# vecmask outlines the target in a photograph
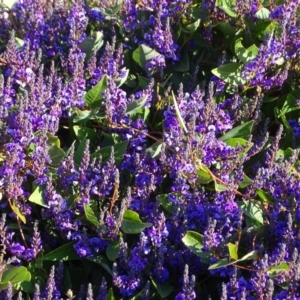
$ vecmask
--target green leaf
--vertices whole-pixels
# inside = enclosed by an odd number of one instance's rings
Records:
[[[105,16],[109,16],[110,17],[114,16],[121,10],[122,6],[122,4],[118,4],[112,7],[106,8],[104,12],[103,13]]]
[[[257,55],[259,50],[257,46],[254,44],[252,45],[246,49],[246,50],[248,54],[248,60],[246,61],[250,61],[254,59]]]
[[[107,75],[104,75],[98,83],[91,89],[85,94],[85,102],[88,107],[97,108],[101,106],[101,102],[103,98],[102,96],[102,92],[107,88]]]
[[[99,31],[98,31],[96,32],[95,32],[93,37],[88,37],[83,40],[79,45],[78,47],[86,54],[85,60],[86,62],[89,61],[92,56],[94,52],[96,52],[103,46],[104,42],[103,37],[103,33]],[[98,10],[95,8],[91,9],[94,10]]]
[[[161,194],[156,196],[156,199],[160,204],[167,212],[171,214],[172,213],[174,208],[174,204],[169,201],[169,199],[168,194]]]
[[[189,57],[186,51],[185,50],[182,54],[182,57],[176,62],[175,63],[172,67],[174,71],[182,72],[186,72],[189,71],[190,68],[189,63]]]
[[[17,37],[15,37],[15,42],[18,49],[22,48],[24,45],[24,40],[21,39]]]
[[[217,192],[221,192],[226,191],[228,190],[228,186],[221,184],[216,181],[214,181],[214,185],[216,193]]]
[[[28,199],[31,202],[47,208],[49,208],[49,207],[45,202],[43,196],[44,187],[40,186],[38,186],[30,196]]]
[[[226,267],[239,262],[247,260],[253,260],[257,259],[257,252],[258,251],[254,250],[244,256],[240,259],[233,261],[230,262],[226,259],[222,259],[218,261],[214,264],[209,267],[208,270],[211,270],[223,267]]]
[[[239,188],[243,189],[244,188],[252,184],[253,183],[253,179],[252,181],[245,173],[243,176],[243,183],[242,181],[239,185]]]
[[[119,241],[115,241],[117,242],[111,242],[106,249],[106,254],[107,258],[111,261],[115,261],[118,258],[119,254]]]
[[[246,215],[252,219],[260,223],[261,224],[263,224],[263,213],[261,207],[256,203],[255,203],[248,201],[242,201],[238,203],[239,206]]]
[[[270,12],[267,8],[263,7],[261,9],[256,12],[255,17],[259,19],[269,19],[270,13]]]
[[[83,206],[85,214],[86,219],[92,224],[97,227],[99,226],[99,222],[98,219],[95,214],[90,205],[86,204],[85,202],[83,205]]]
[[[275,112],[277,115],[277,117],[282,119],[282,121],[286,123],[285,126],[289,130],[290,126],[287,121],[287,120],[291,119],[295,119],[298,118],[300,111],[300,107],[297,102],[297,98],[293,95],[292,94],[288,94],[287,96],[279,98],[277,102],[277,107],[275,108]]]
[[[227,22],[221,22],[211,26],[214,28],[216,28],[221,31],[224,36],[225,39],[224,40],[230,45],[232,42],[235,36],[235,29]]]
[[[60,141],[58,137],[49,132],[47,132],[47,138],[48,136],[47,144],[50,146],[58,146],[56,147],[60,148]]]
[[[270,194],[266,192],[261,189],[257,188],[256,191],[257,194],[260,199],[264,202],[273,204],[277,202],[276,201]]]
[[[107,258],[101,255],[100,255],[96,257],[92,257],[86,258],[89,260],[95,263],[101,265],[111,276],[112,274],[112,272],[109,266],[109,261],[106,259]]]
[[[216,3],[216,7],[218,7],[222,10],[229,16],[235,18],[238,16],[237,13],[232,10],[232,7],[235,3],[235,1],[225,0],[217,0]]]
[[[256,260],[257,258],[257,250],[253,250],[255,251],[252,251],[243,256],[242,258],[237,261],[239,262],[249,260]]]
[[[184,27],[181,28],[183,32],[190,33],[194,33],[198,28],[200,24],[201,20],[202,19],[198,19],[194,22],[189,24]]]
[[[201,254],[203,246],[203,235],[199,234],[198,232],[192,231],[187,231],[182,240],[186,247],[192,251],[194,253],[199,256],[201,256]]]
[[[292,157],[294,153],[293,149],[289,147],[290,148],[284,149],[286,150],[279,149],[276,155],[276,160],[282,159],[284,160],[288,160]]]
[[[83,139],[80,143],[74,154],[74,162],[76,167],[78,168],[80,166],[82,159],[86,146],[86,139]]]
[[[253,145],[253,142],[249,142],[246,140],[242,138],[238,138],[234,137],[236,138],[230,138],[225,141],[226,144],[234,148],[236,148],[238,146],[242,147],[248,145],[247,147],[243,147],[245,148],[239,154],[239,158],[240,158],[250,150]]]
[[[165,298],[169,296],[172,291],[173,291],[174,287],[168,283],[160,284],[155,282],[151,276],[150,278],[152,283],[154,287],[157,291],[159,294],[161,298]]]
[[[186,134],[188,131],[186,127],[185,123],[182,117],[178,106],[177,101],[173,92],[172,90],[172,98],[176,113],[178,119],[180,124],[180,126],[184,131]]]
[[[147,147],[146,152],[150,153],[150,154],[152,158],[158,157],[161,151],[162,147],[164,143],[163,140],[159,140],[161,141],[158,141],[153,144],[148,148]]]
[[[21,267],[10,267],[3,273],[0,284],[0,290],[6,289],[8,285],[9,281],[12,285],[26,281],[27,282],[31,280],[31,275],[27,268],[23,266],[19,266]]]
[[[202,164],[201,163],[201,168],[197,168],[197,170],[196,171],[198,176],[197,181],[198,184],[207,184],[213,180],[212,176],[211,175],[208,167]]]
[[[224,141],[234,137],[237,138],[239,137],[244,139],[248,140],[251,134],[252,129],[254,122],[255,121],[249,121],[234,128],[228,132],[223,136],[219,138],[219,140]]]
[[[85,139],[89,139],[91,141],[95,141],[97,137],[97,134],[95,130],[91,128],[79,126],[74,124],[73,129],[76,136],[79,141],[80,142]]]
[[[115,300],[115,299],[112,288],[110,288],[106,297],[106,300]]]
[[[153,225],[150,223],[142,223],[142,222],[139,217],[138,213],[135,212],[131,210],[126,210],[124,214],[121,226],[121,230],[125,233],[130,234],[135,234],[139,233],[148,227],[150,227]]]
[[[225,65],[224,65],[214,69],[211,71],[214,75],[223,80],[223,81],[232,85],[241,85],[245,84],[246,81],[242,78],[242,71],[243,65],[239,63],[230,63]]]
[[[276,277],[279,274],[277,273],[282,273],[290,271],[290,267],[288,263],[287,262],[283,262],[278,265],[274,266],[273,266],[269,268],[268,268],[267,272],[268,276],[270,276],[272,278]]]
[[[234,260],[238,260],[238,249],[237,245],[230,243],[227,244],[230,258]]]
[[[0,2],[0,7],[11,9],[12,9],[12,8],[15,4],[17,1],[18,0],[2,0],[4,1]]]
[[[103,148],[95,152],[92,156],[93,158],[98,157],[101,155],[102,159],[102,163],[103,163],[107,162],[110,157],[111,153],[111,148],[115,149],[114,150],[114,153],[115,163],[118,164],[122,161],[125,151],[126,152],[129,141],[123,141],[112,146],[106,147]]]
[[[148,95],[145,95],[145,96],[139,99],[133,101],[127,104],[126,114],[131,116],[132,115],[133,115],[140,111],[140,109],[142,109],[146,103],[148,99]]]
[[[15,204],[15,203],[10,201],[9,203],[12,210],[19,219],[25,224],[26,224],[26,217],[21,213],[19,209]]]
[[[79,259],[79,257],[75,251],[73,245],[75,244],[74,240],[73,242],[65,244],[48,253],[44,256],[44,261],[59,261],[63,260],[64,261],[75,260]]]
[[[65,152],[60,148],[55,145],[50,148],[48,153],[50,157],[51,161],[51,165],[54,166],[58,166],[64,158],[65,156]]]
[[[73,121],[74,124],[86,124],[88,120],[89,120],[93,117],[96,116],[99,110],[98,109],[90,110],[92,111],[86,110],[82,111],[78,109],[75,109],[75,115],[72,121]]]
[[[240,60],[244,63],[246,63],[250,61],[256,57],[258,53],[258,49],[255,44],[246,49],[244,47],[242,44],[242,38],[240,38],[235,41],[235,47],[234,45],[236,55],[237,55]]]
[[[143,44],[142,43],[133,53],[133,60],[141,67],[146,71],[147,71],[146,64],[152,60],[154,58],[160,55],[160,53],[159,53],[153,49]]]
[[[129,73],[129,69],[126,69],[125,73],[123,77],[118,77],[115,82],[116,82],[117,87],[119,87],[123,85],[127,80]]]
[[[228,262],[228,260],[226,259],[222,259],[218,261],[212,265],[208,267],[208,270],[211,270],[219,268],[228,266],[232,264],[232,262]]]

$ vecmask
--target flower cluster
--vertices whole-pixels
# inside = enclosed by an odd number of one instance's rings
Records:
[[[86,1],[53,1],[21,0],[13,3],[3,0],[0,6],[0,255],[1,299],[69,299],[244,299],[300,299],[300,217],[299,150],[300,146],[299,103],[299,1],[290,0],[283,4],[273,3],[264,7],[256,0],[238,0],[233,4],[215,1],[170,0]]]

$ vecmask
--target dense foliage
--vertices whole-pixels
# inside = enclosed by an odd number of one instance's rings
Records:
[[[299,70],[300,46],[299,1],[217,0],[104,0],[82,1],[3,0],[0,9],[0,205],[1,209],[0,228],[0,299],[98,299],[300,299],[300,169],[299,165],[300,131],[299,114],[300,106]]]

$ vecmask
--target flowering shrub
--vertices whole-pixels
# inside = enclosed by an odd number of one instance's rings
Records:
[[[184,0],[109,0],[77,1],[2,0],[0,9],[0,203],[2,216],[0,220],[0,299],[145,299],[300,299],[300,180],[299,159],[300,137],[299,114],[300,110],[299,65],[300,52],[299,1],[293,1],[219,0],[212,1]]]

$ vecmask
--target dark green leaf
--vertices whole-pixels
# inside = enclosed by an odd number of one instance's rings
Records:
[[[93,158],[98,157],[101,155],[102,159],[102,163],[105,163],[109,158],[111,154],[111,148],[115,149],[114,150],[114,153],[115,163],[118,164],[122,161],[124,154],[127,148],[129,142],[127,141],[123,141],[112,146],[106,147],[103,148],[95,152],[92,156]]]
[[[59,261],[63,260],[64,261],[75,260],[79,259],[79,257],[75,251],[73,246],[75,243],[76,242],[72,242],[63,245],[48,253],[44,256],[44,261]]]
[[[249,121],[234,128],[221,137],[220,138],[219,140],[224,141],[234,137],[237,138],[239,137],[244,139],[248,140],[251,134],[252,129],[254,122],[255,121]]]
[[[228,262],[228,260],[226,259],[222,259],[218,261],[209,267],[208,270],[211,270],[219,268],[228,266],[232,264],[232,262]]]
[[[156,198],[157,200],[160,204],[168,213],[172,213],[174,206],[174,204],[169,201],[169,199],[168,194],[159,194],[161,195],[157,195]]]
[[[136,63],[146,71],[147,71],[146,64],[152,60],[154,58],[160,55],[160,53],[159,53],[153,49],[143,44],[142,43],[133,53],[133,58]]]
[[[135,212],[130,210],[126,210],[124,214],[121,226],[121,230],[126,233],[129,234],[135,234],[139,233],[148,227],[150,227],[153,225],[150,223],[142,223],[142,222],[139,217],[138,213]]]
[[[225,38],[225,39],[227,42],[228,43],[232,41],[235,35],[235,29],[227,22],[221,22],[214,25],[212,26],[215,28],[216,28],[221,31]]]
[[[111,261],[115,261],[118,258],[119,254],[119,241],[115,241],[117,242],[110,242],[110,243],[106,249],[106,254],[107,258]]]
[[[109,261],[106,259],[107,258],[101,255],[100,255],[96,257],[87,258],[91,261],[102,266],[111,276],[112,274],[112,272],[109,266]]]
[[[103,98],[102,96],[102,92],[104,92],[107,87],[107,75],[104,75],[100,81],[91,89],[85,94],[85,102],[88,107],[97,108],[101,106],[101,102]]]
[[[164,298],[168,297],[171,292],[173,291],[174,287],[168,283],[161,284],[157,283],[151,277],[151,281],[153,285],[161,297]]]
[[[88,204],[84,203],[83,206],[85,214],[86,219],[92,224],[97,227],[99,226],[99,222],[98,219],[95,214],[91,207]]]
[[[190,68],[189,63],[189,57],[186,51],[185,50],[182,54],[182,56],[179,61],[176,62],[172,67],[174,71],[182,72],[186,72],[189,71]]]
[[[243,183],[242,181],[239,185],[239,188],[244,188],[252,184],[253,182],[245,173],[243,177]]]
[[[143,108],[146,103],[148,99],[148,95],[146,95],[140,99],[135,100],[127,104],[127,107],[126,114],[131,116],[132,115],[136,114],[139,110]]]
[[[83,139],[80,143],[74,154],[74,162],[76,167],[79,167],[81,163],[82,159],[86,146],[86,139]]]

